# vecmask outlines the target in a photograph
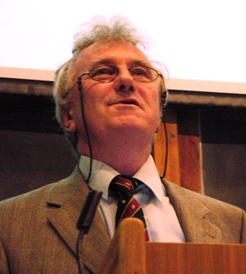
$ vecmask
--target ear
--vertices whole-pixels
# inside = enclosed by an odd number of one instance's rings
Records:
[[[156,129],[155,132],[156,134],[160,132],[160,124],[159,124]]]
[[[76,132],[77,128],[76,122],[74,118],[74,113],[73,109],[69,108],[65,110],[62,115],[62,121],[64,129],[68,132]]]

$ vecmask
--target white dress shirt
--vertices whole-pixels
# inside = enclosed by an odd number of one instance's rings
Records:
[[[165,188],[162,183],[154,162],[151,155],[148,159],[133,177],[141,180],[144,184],[139,187],[139,191],[134,196],[142,206],[149,234],[150,241],[157,242],[185,242],[185,238],[174,209],[170,202],[169,198],[167,197]],[[108,190],[110,183],[115,176],[119,175],[119,173],[108,165],[93,159],[92,172],[89,184],[91,189],[102,192],[102,198],[100,202],[100,213],[108,229],[109,234],[112,239],[115,231],[115,218],[117,207],[117,201]],[[81,156],[79,167],[84,177],[87,178],[88,174],[90,159],[85,156]]]

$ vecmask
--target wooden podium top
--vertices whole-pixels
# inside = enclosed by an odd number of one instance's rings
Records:
[[[216,244],[182,243],[162,243],[144,242],[143,225],[141,221],[133,218],[122,221],[118,228],[109,248],[103,264],[98,274],[159,274],[157,273],[179,274],[183,273],[192,274],[216,274],[220,273],[227,274],[242,274],[246,273],[246,244]]]

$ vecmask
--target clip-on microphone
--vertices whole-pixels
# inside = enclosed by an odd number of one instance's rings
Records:
[[[83,273],[83,267],[84,269],[82,258],[83,258],[83,254],[82,245],[84,234],[88,234],[90,228],[94,219],[95,214],[97,209],[97,207],[102,195],[102,192],[92,191],[90,191],[88,195],[84,206],[82,210],[79,218],[77,224],[77,229],[79,230],[79,234],[77,240],[77,247],[76,245],[77,253],[77,258],[79,270],[79,273]]]

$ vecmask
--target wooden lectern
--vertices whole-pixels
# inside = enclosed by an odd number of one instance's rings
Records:
[[[246,273],[246,244],[218,244],[172,243],[160,243],[144,242],[143,225],[141,221],[134,218],[122,221],[119,226],[108,250],[103,263],[98,274],[157,274],[161,273],[176,274],[184,273],[191,274],[242,274]]]

